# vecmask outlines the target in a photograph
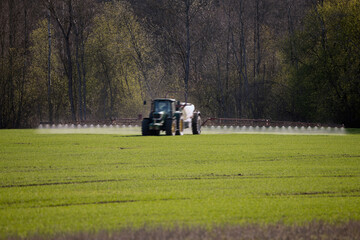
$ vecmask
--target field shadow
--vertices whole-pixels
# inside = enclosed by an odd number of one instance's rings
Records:
[[[173,240],[177,239],[198,240],[212,240],[225,239],[230,240],[241,239],[245,240],[256,239],[290,239],[294,240],[307,239],[326,239],[330,240],[347,239],[360,239],[360,221],[350,221],[343,223],[328,223],[320,221],[316,221],[300,225],[287,225],[282,223],[262,225],[258,224],[229,225],[215,226],[209,228],[201,226],[182,226],[176,225],[172,227],[151,227],[145,226],[138,228],[134,228],[128,227],[124,229],[116,231],[100,231],[96,233],[90,232],[86,232],[71,234],[61,234],[54,236],[48,236],[36,235],[25,239],[31,240],[46,239],[57,240],[81,240],[85,239],[90,240],[100,239],[105,240],[125,239],[130,240],[140,239],[149,240]],[[20,239],[15,236],[13,239]]]

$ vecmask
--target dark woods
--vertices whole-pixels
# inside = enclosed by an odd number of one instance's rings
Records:
[[[143,100],[165,96],[195,103],[204,116],[215,117],[268,118],[275,120],[303,121],[331,123],[343,123],[347,126],[360,126],[360,14],[360,0],[354,0],[288,0],[284,1],[268,0],[133,0],[111,1],[87,0],[2,0],[0,6],[0,128],[15,128],[36,126],[40,122],[99,120],[136,116],[143,111]]]

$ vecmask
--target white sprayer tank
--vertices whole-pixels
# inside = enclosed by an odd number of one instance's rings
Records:
[[[193,117],[194,109],[195,111],[195,106],[192,104],[187,104],[183,109],[182,111],[184,122],[188,122],[191,123]]]

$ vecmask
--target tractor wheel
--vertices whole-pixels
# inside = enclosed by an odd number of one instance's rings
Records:
[[[175,131],[176,125],[175,121],[172,119],[166,119],[165,124],[165,129],[166,135],[175,135]]]
[[[143,136],[147,136],[150,135],[149,125],[150,123],[150,119],[146,118],[144,118],[142,122],[142,134]]]
[[[198,113],[194,113],[194,115],[192,119],[192,131],[194,135],[202,133],[201,132],[201,119],[199,114]]]
[[[175,135],[183,135],[184,125],[183,119],[177,119],[176,122],[176,131]]]

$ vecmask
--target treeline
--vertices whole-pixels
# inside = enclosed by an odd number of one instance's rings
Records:
[[[170,97],[194,103],[204,116],[219,117],[266,118],[281,120],[341,123],[351,126],[360,126],[360,16],[360,0],[301,1],[251,0],[133,0],[111,1],[87,0],[8,0],[0,2],[0,69],[0,128],[6,128],[35,126],[40,122],[99,120],[132,117],[144,112],[143,100],[159,97]]]

